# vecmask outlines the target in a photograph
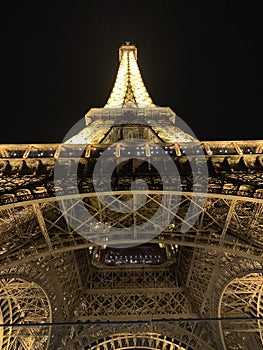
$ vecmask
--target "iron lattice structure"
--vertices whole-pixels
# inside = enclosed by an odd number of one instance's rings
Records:
[[[263,141],[203,141],[197,149],[192,138],[175,126],[176,115],[169,109],[155,106],[145,88],[137,64],[137,52],[135,46],[127,44],[120,48],[120,67],[112,93],[104,108],[91,110],[86,116],[86,128],[62,144],[1,145],[0,150],[1,179],[0,188],[0,262],[1,266],[0,295],[0,349],[6,349],[121,349],[262,349],[263,283],[263,184],[262,161]],[[163,190],[163,181],[148,160],[153,159],[159,164],[165,162],[155,149],[156,143],[176,166],[180,175],[181,191],[176,191],[173,187]],[[99,181],[99,196],[94,187],[93,169],[101,155],[109,146],[113,147],[107,161],[114,163],[116,169],[111,178],[112,194],[105,191],[103,173]],[[117,248],[108,244],[118,242],[119,237],[105,232],[93,225],[93,219],[117,228],[133,227],[133,240],[137,240],[137,247]],[[170,224],[156,236],[141,243],[135,228],[146,221],[150,230],[144,233],[144,239],[157,224],[151,219],[160,207],[159,220],[169,217]],[[103,196],[116,206],[132,197],[136,203],[144,199],[143,205],[128,213],[113,212],[101,202]],[[143,138],[144,142],[139,145],[140,161],[132,157],[133,149],[123,139],[131,137]],[[192,162],[198,163],[204,156],[207,173],[198,168],[197,182],[193,181]],[[147,192],[143,186],[131,192],[131,182],[142,178],[148,185]],[[143,124],[125,122],[127,113],[145,118]],[[77,217],[80,202],[92,214],[88,217]],[[174,174],[167,172],[165,181],[172,184],[178,180]],[[53,183],[55,168],[60,174],[60,182]],[[72,171],[77,168],[78,174],[76,188]],[[73,229],[66,219],[68,214],[77,230]],[[186,219],[188,208],[192,208],[190,221]],[[100,244],[95,243],[99,234]],[[188,228],[182,231],[182,225]]]

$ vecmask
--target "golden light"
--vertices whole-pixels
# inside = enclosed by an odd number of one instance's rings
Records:
[[[114,86],[109,98],[104,108],[113,108],[134,107],[136,108],[153,107],[155,106],[152,101],[144,85],[137,62],[137,48],[133,45],[123,45],[119,50],[120,63],[119,68]]]

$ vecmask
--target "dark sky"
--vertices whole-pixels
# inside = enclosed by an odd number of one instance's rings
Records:
[[[71,127],[92,107],[101,107],[105,104],[111,90],[118,67],[118,47],[128,39],[135,43],[139,51],[139,64],[145,84],[156,105],[169,106],[189,125],[200,140],[225,140],[262,139],[262,129],[259,124],[262,120],[263,46],[263,0],[244,1],[240,0],[194,0],[148,1],[136,0],[110,1],[88,0],[84,1],[48,0],[44,1],[0,0],[1,52],[1,118],[0,143],[25,143],[60,142]]]

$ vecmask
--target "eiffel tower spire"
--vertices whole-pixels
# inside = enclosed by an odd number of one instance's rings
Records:
[[[128,42],[122,45],[119,50],[119,57],[120,63],[115,83],[109,98],[104,108],[120,108],[131,107],[138,108],[153,107],[155,106],[152,101],[144,85],[137,62],[137,48],[133,45]]]

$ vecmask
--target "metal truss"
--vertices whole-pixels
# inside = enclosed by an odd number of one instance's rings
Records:
[[[145,205],[132,213],[120,214],[109,213],[106,208],[99,204],[99,197],[95,194],[82,194],[80,199],[74,199],[74,195],[58,198],[65,210],[60,211],[55,199],[49,198],[6,205],[0,207],[0,228],[3,233],[0,238],[2,253],[0,257],[3,266],[14,266],[17,261],[25,262],[38,258],[85,248],[92,246],[94,241],[98,238],[107,245],[110,239],[114,243],[115,236],[96,231],[96,227],[92,226],[92,233],[87,234],[87,231],[91,231],[90,226],[93,220],[107,220],[111,225],[124,228],[130,225],[136,220],[137,224],[147,221],[150,232],[159,228],[150,219],[158,206],[162,206],[161,216],[170,217],[172,222],[160,235],[155,238],[155,242],[161,242],[165,244],[176,244],[182,246],[211,249],[212,246],[215,250],[263,261],[262,246],[263,229],[262,225],[263,209],[262,200],[253,198],[208,194],[204,206],[199,205],[203,198],[201,193],[194,196],[190,193],[183,194],[179,203],[177,199],[178,193],[165,193],[167,201],[164,206],[161,202],[162,196],[159,191],[151,191],[145,194]],[[86,237],[76,234],[65,221],[65,215],[72,215],[73,210],[78,210],[78,205],[83,200],[87,210],[90,214],[88,218],[73,218],[78,228]],[[121,191],[112,196],[112,203],[117,200],[130,194],[130,191]],[[191,228],[185,216],[191,202],[192,208],[190,219],[197,220]],[[189,226],[189,230],[184,233],[180,232],[183,223]],[[133,239],[139,241],[135,229]],[[144,237],[147,237],[148,232],[143,232]],[[141,193],[137,193],[140,199]]]
[[[74,310],[74,320],[83,322],[92,321],[129,321],[156,319],[167,319],[185,317],[189,315],[196,318],[196,315],[187,299],[183,289],[178,284],[177,273],[174,269],[166,268],[145,268],[141,270],[135,269],[103,269],[97,270],[92,267],[88,280],[87,289],[83,291],[78,307]]]
[[[140,323],[141,322],[106,324],[84,324],[80,326],[75,326],[68,329],[69,336],[64,338],[61,345],[58,350],[63,349],[66,344],[69,350],[78,349],[106,349],[115,349],[128,348],[136,344],[139,348],[152,349],[172,349],[181,350],[185,349],[210,350],[215,350],[214,346],[210,336],[205,330],[205,325],[197,322],[181,321],[175,322],[163,321]]]
[[[154,268],[156,267],[145,267],[140,269],[124,268],[109,268],[97,269],[91,268],[90,270],[88,283],[87,285],[89,289],[97,289],[97,290],[105,288],[114,290],[115,289],[124,289],[127,287],[136,289],[161,288],[166,288],[166,289],[179,287],[179,283],[177,275],[177,268],[175,267],[172,268],[168,267],[165,268],[163,267]]]
[[[33,282],[27,281],[20,278],[7,278],[7,277],[0,280],[0,321],[1,325],[6,324],[19,324],[50,323],[52,320],[52,314],[51,307],[48,296],[41,287]],[[26,327],[7,326],[1,327],[0,348],[3,349],[19,349],[23,350],[38,349],[48,349],[48,347],[50,336],[50,329],[47,327]]]
[[[130,348],[144,344],[147,349],[162,347],[173,349],[235,349],[234,344],[246,332],[245,340],[256,348],[262,346],[262,323],[257,319],[246,325],[236,322],[192,322],[180,319],[203,317],[221,317],[237,315],[262,315],[261,280],[263,257],[263,202],[259,186],[263,176],[258,167],[262,167],[262,143],[248,146],[239,144],[218,145],[206,143],[202,145],[212,163],[214,172],[209,179],[208,193],[192,192],[188,177],[183,178],[183,192],[161,191],[158,187],[132,192],[137,203],[144,197],[145,205],[129,213],[115,213],[107,209],[85,179],[80,181],[80,197],[70,191],[71,179],[65,180],[68,189],[55,199],[52,181],[54,159],[42,158],[45,168],[42,173],[38,160],[29,157],[34,148],[20,151],[32,174],[23,177],[23,187],[35,188],[31,181],[46,188],[48,192],[38,193],[30,192],[22,196],[4,198],[0,207],[0,247],[1,287],[11,280],[24,281],[28,284],[29,298],[35,293],[39,309],[49,303],[50,307],[48,315],[53,322],[77,322],[72,327],[41,327],[38,334],[37,327],[27,328],[26,332],[14,327],[1,327],[2,349],[9,340],[14,342],[9,346],[21,343],[21,349],[32,348],[31,338],[35,339],[36,348],[41,348],[41,341],[50,342],[49,348],[90,349]],[[143,232],[144,239],[149,232],[157,232],[158,228],[152,218],[160,206],[159,221],[164,217],[171,219],[170,225],[153,239],[149,236],[152,243],[177,247],[178,255],[167,264],[157,267],[132,269],[126,266],[107,268],[98,263],[95,256],[98,249],[96,238],[105,243],[114,242],[119,238],[91,226],[94,219],[118,228],[134,227],[133,236],[127,238],[138,241],[136,226],[148,221],[148,232]],[[0,316],[3,323],[26,322],[21,313],[12,311],[36,305],[26,298],[16,299],[16,290],[10,289],[10,299],[14,303],[7,307],[8,302],[2,302]],[[117,210],[117,199],[123,202],[132,196],[124,178],[119,183],[112,195],[106,192],[100,192],[100,196],[105,196]],[[17,169],[15,174],[2,176],[6,185],[17,183],[21,169],[21,159],[11,159],[11,166]],[[77,217],[79,203],[84,203],[90,217]],[[64,219],[68,215],[83,235],[78,235]],[[220,148],[229,152],[232,146],[236,153],[233,157],[220,154]],[[54,155],[68,150],[53,144]],[[92,159],[92,147],[89,147],[89,161],[97,159]],[[10,151],[1,147],[3,157]],[[170,152],[179,153],[178,145]],[[255,186],[253,190],[249,187],[243,188],[243,184]],[[95,322],[108,322],[104,326]],[[189,229],[182,231],[183,224]]]
[[[59,319],[66,319],[68,315],[68,309],[67,305],[63,299],[63,292],[60,287],[60,286],[56,284],[56,276],[53,270],[48,261],[44,262],[39,261],[35,263],[19,264],[16,266],[9,269],[2,269],[0,278],[4,280],[14,278],[21,279],[29,282],[27,284],[33,283],[39,286],[48,295],[48,299],[51,306],[52,312],[52,320],[57,322],[58,318],[57,314],[55,311],[60,309],[60,314]]]
[[[127,43],[119,49],[120,67],[112,93],[104,108],[93,108],[85,115],[86,127],[62,144],[0,145],[0,324],[0,349],[11,350],[65,349],[102,350],[126,349],[165,350],[262,350],[263,276],[263,141],[198,141],[175,125],[176,115],[169,107],[155,107],[144,86],[137,64],[136,46]],[[137,245],[146,243],[157,251],[165,252],[157,264],[152,259],[150,267],[141,261],[133,265],[129,259],[119,265],[108,265],[100,259],[106,246],[122,244]],[[108,154],[99,170],[100,176],[94,176],[94,167],[106,149]],[[148,188],[136,186],[137,191],[131,191],[131,184],[141,178]],[[232,318],[237,316],[253,317],[248,324]],[[127,139],[141,139],[135,148]],[[109,164],[114,165],[113,174],[108,174]],[[109,180],[112,192],[104,184]],[[222,317],[231,317],[231,324]],[[111,207],[102,203],[106,198]],[[119,210],[123,206],[128,209],[124,212]]]
[[[239,318],[247,318],[251,320],[245,321],[243,320],[235,320],[231,322],[221,321],[220,324],[220,331],[224,340],[224,349],[234,349],[238,343],[240,349],[245,348],[262,349],[263,343],[263,300],[262,296],[263,290],[263,275],[260,273],[253,273],[234,279],[225,287],[223,294],[221,295],[219,307],[219,317],[224,318],[228,317]]]
[[[27,285],[29,289],[21,289],[21,298],[18,299],[16,293],[19,289],[17,288],[18,284],[9,289],[9,296],[10,300],[15,300],[15,309],[10,307],[7,309],[6,304],[8,300],[3,288],[0,288],[0,295],[4,301],[0,305],[0,314],[3,315],[0,328],[4,341],[8,341],[7,334],[13,339],[14,344],[20,344],[20,335],[24,334],[25,342],[32,340],[28,347],[23,343],[18,349],[44,349],[44,345],[41,345],[47,338],[49,343],[48,349],[56,348],[56,343],[62,336],[64,330],[59,327],[53,328],[47,325],[41,325],[41,323],[62,322],[68,321],[79,301],[80,292],[84,287],[86,280],[87,262],[86,251],[78,250],[78,252],[71,252],[68,254],[59,254],[54,257],[50,257],[46,259],[42,258],[30,263],[17,265],[1,271],[0,283],[6,284],[6,281],[20,280],[25,282],[23,286]],[[43,317],[47,314],[42,311],[43,321],[40,317],[37,308],[33,308],[36,302],[40,306],[43,297],[43,292],[46,296],[46,301],[42,306],[48,302],[49,308],[49,317]],[[11,345],[5,349],[17,349]],[[35,293],[34,296],[30,291],[31,286]],[[32,305],[32,315],[28,313]],[[77,264],[77,260],[82,261],[81,265]],[[28,317],[23,316],[23,309],[27,310],[24,314]],[[33,337],[35,339],[34,348],[33,345]],[[27,301],[32,299],[32,304]],[[21,326],[28,323],[24,328]],[[35,319],[32,318],[35,314]]]
[[[159,349],[184,350],[185,346],[180,343],[176,344],[176,340],[172,339],[167,339],[158,334],[146,333],[148,334],[117,334],[96,345],[90,347],[91,350],[98,350],[102,348],[105,349],[134,349],[139,347],[150,350]]]
[[[29,144],[25,145],[21,144],[12,144],[0,145],[0,158],[2,161],[11,160],[25,160],[35,162],[36,165],[39,159],[45,159],[70,158],[74,157],[74,153],[79,155],[79,148],[83,151],[81,155],[82,158],[86,157],[87,158],[94,157],[96,148],[103,147],[103,144],[84,144],[86,145],[62,144],[54,143],[52,144]],[[248,140],[242,141],[204,141],[199,143],[206,155],[211,156],[217,156],[219,164],[223,158],[228,158],[231,160],[230,164],[235,164],[235,158],[240,160],[240,156],[250,160],[256,155],[262,155],[263,147],[263,142],[260,140]],[[192,142],[185,142],[181,141],[180,143],[176,142],[171,142],[164,144],[171,152],[170,154],[174,154],[178,156],[182,156],[184,148],[192,147]],[[249,168],[251,165],[251,161],[246,164]],[[143,149],[147,149],[147,142],[143,147]],[[243,170],[240,166],[238,170]]]
[[[160,319],[164,318],[166,319],[177,318],[196,317],[196,314],[193,312],[190,304],[186,297],[183,289],[179,287],[175,288],[163,288],[158,288],[137,289],[129,288],[115,290],[109,289],[93,289],[86,293],[81,299],[81,304],[75,311],[75,320],[79,320],[84,322],[89,321],[124,321],[129,320],[134,321],[151,319],[153,318]]]
[[[17,274],[18,266],[24,266],[34,260],[45,274],[49,274],[53,284],[61,287],[56,292],[61,305],[52,308],[52,314],[56,314],[57,310],[65,310],[64,320],[87,322],[106,321],[145,321],[153,319],[174,319],[191,317],[196,318],[200,314],[215,317],[216,313],[211,308],[211,303],[218,306],[219,300],[209,301],[215,287],[216,279],[223,267],[237,257],[245,259],[253,259],[254,265],[263,261],[261,243],[262,203],[260,199],[214,194],[208,194],[205,204],[202,208],[200,204],[201,193],[194,196],[189,192],[181,196],[181,201],[174,206],[176,193],[169,193],[161,215],[174,216],[168,228],[152,241],[160,244],[179,246],[179,259],[173,267],[152,268],[143,270],[112,268],[97,268],[91,264],[96,245],[73,232],[64,219],[65,212],[60,211],[56,201],[50,197],[2,206],[0,214],[2,229],[2,270]],[[137,223],[142,222],[147,219],[154,230],[154,225],[151,221],[151,216],[157,206],[161,205],[161,194],[157,191],[152,191],[146,195],[145,207],[149,213],[138,212],[112,217],[112,225],[124,227],[136,217]],[[96,220],[110,219],[106,209],[98,205],[99,198],[93,193],[81,195],[81,199]],[[196,223],[185,233],[180,232],[190,202],[193,206],[192,215],[196,217]],[[73,195],[59,198],[66,211],[78,205]],[[119,191],[112,200],[128,195],[129,191]],[[87,227],[90,223],[80,218],[79,226]],[[221,343],[220,329],[216,326],[218,343]],[[240,271],[247,271],[247,266],[241,266]],[[54,328],[54,337],[58,333]],[[249,223],[250,230],[245,229]],[[12,242],[7,239],[13,237]],[[64,318],[59,316],[60,322]]]
[[[260,337],[262,334],[262,323],[259,318],[262,318],[261,295],[263,264],[256,261],[247,259],[242,259],[226,253],[214,257],[213,261],[210,265],[210,280],[200,299],[195,299],[195,295],[191,294],[193,302],[200,306],[202,317],[223,318],[223,320],[218,322],[210,322],[210,327],[213,333],[218,349],[247,349],[252,343],[255,349],[261,349]],[[249,303],[250,307],[246,307]],[[244,333],[248,334],[244,337]],[[197,274],[199,269],[196,269]],[[256,308],[253,303],[256,303]]]

